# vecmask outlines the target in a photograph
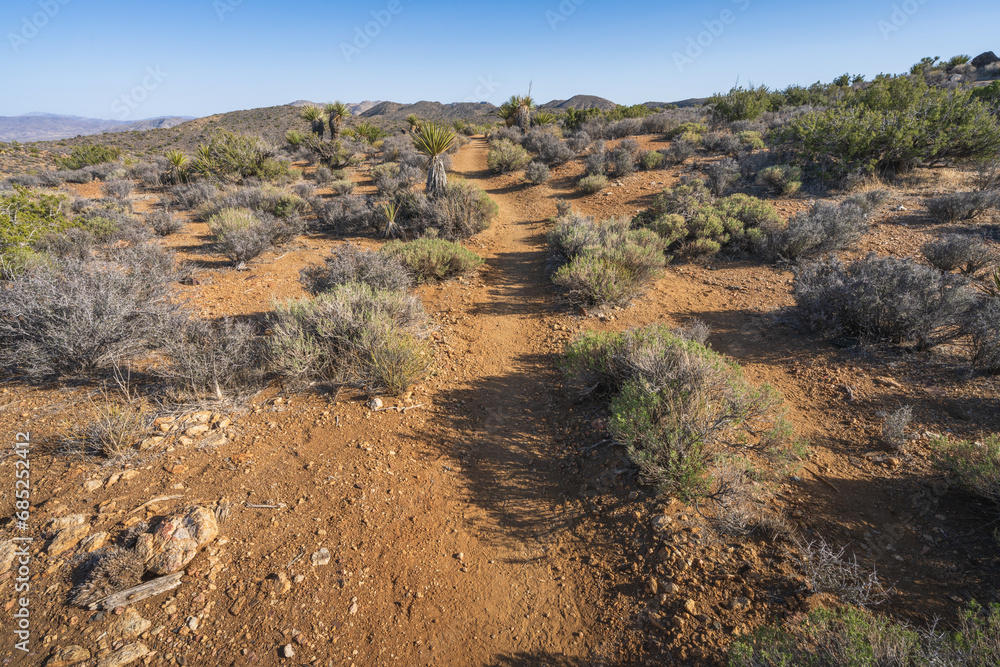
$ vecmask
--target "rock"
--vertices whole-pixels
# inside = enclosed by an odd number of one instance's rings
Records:
[[[697,614],[697,603],[693,600],[689,599],[684,602],[684,610],[689,614],[693,616]]]
[[[185,432],[185,435],[192,438],[198,437],[205,434],[210,430],[210,426],[206,423],[201,423],[187,429]]]
[[[91,655],[90,651],[78,645],[72,645],[64,647],[58,648],[56,650],[45,664],[45,667],[68,667],[90,659]]]
[[[69,527],[80,525],[86,522],[86,516],[82,514],[75,514],[51,519],[47,524],[47,528],[52,531],[59,531]]]
[[[655,577],[650,577],[647,583],[648,588],[653,595],[657,594],[659,588],[659,584]]]
[[[123,667],[136,661],[144,657],[149,654],[149,649],[142,643],[136,642],[125,646],[116,652],[102,658],[96,663],[96,667]]]
[[[83,484],[83,486],[86,492],[91,493],[99,489],[103,486],[103,481],[99,480],[89,480]]]
[[[208,422],[212,417],[214,413],[211,411],[198,411],[188,416],[188,421],[192,421],[197,423],[201,423]]]
[[[228,439],[224,432],[217,430],[211,432],[203,438],[200,443],[202,447],[220,447],[224,445],[228,442]]]
[[[901,388],[900,383],[893,379],[888,377],[876,377],[873,382],[881,386],[896,388]]]
[[[327,548],[322,548],[312,554],[311,558],[313,566],[324,566],[330,563],[331,557],[330,553]]]
[[[49,555],[54,556],[73,548],[89,533],[90,528],[90,524],[81,524],[66,528],[58,532],[50,543],[48,549]]]
[[[104,547],[109,539],[109,533],[105,532],[100,532],[88,536],[81,541],[79,545],[80,552],[85,553],[91,553]]]
[[[146,631],[151,627],[151,621],[144,618],[136,611],[132,607],[128,607],[123,611],[122,615],[115,620],[109,629],[109,633],[120,638],[127,639],[134,639]]]
[[[144,439],[140,442],[139,447],[140,451],[145,451],[154,447],[158,445],[163,442],[164,438],[160,436],[155,436]]]
[[[288,644],[283,647],[282,652],[283,657],[288,658],[292,658],[296,656],[294,648],[291,644]]]
[[[192,631],[197,631],[199,626],[199,619],[194,616],[189,616],[186,620],[186,626]]]
[[[367,403],[367,407],[374,411],[382,409],[383,403],[380,398],[374,398]]]
[[[974,67],[979,68],[984,67],[1000,60],[1000,59],[993,51],[987,51],[975,57],[971,62]]]
[[[747,608],[750,604],[750,600],[745,597],[737,597],[730,601],[730,609],[735,611],[739,611]]]
[[[267,577],[266,581],[276,595],[283,595],[288,593],[291,588],[291,583],[286,574],[282,572],[282,573],[271,574]]]
[[[359,609],[359,604],[358,606],[357,598],[352,598],[352,603],[348,611],[349,615],[356,615]]]
[[[658,532],[662,532],[668,529],[668,528],[673,522],[673,518],[666,515],[661,515],[656,517],[652,521],[652,526],[654,531]]]
[[[140,535],[136,543],[135,552],[146,561],[146,568],[154,574],[162,576],[176,572],[184,568],[194,557],[200,549],[218,536],[218,525],[214,512],[204,507],[196,506],[185,511],[168,517],[159,523],[152,532]]]
[[[0,574],[4,574],[10,570],[12,566],[14,558],[16,554],[17,548],[13,540],[8,540],[4,541],[0,541]]]

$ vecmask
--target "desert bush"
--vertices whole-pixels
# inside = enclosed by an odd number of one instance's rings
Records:
[[[708,132],[701,137],[701,145],[711,154],[736,155],[743,149],[743,144],[740,139],[731,133],[715,132]]]
[[[335,180],[328,184],[328,186],[334,196],[340,196],[352,193],[356,186],[352,181],[346,180]]]
[[[949,473],[955,486],[964,492],[984,499],[1000,507],[1000,436],[994,434],[976,442],[951,440],[947,438],[939,438],[932,443],[935,450],[935,460],[938,467]]]
[[[162,185],[162,175],[164,170],[155,164],[147,163],[139,163],[128,168],[126,173],[128,178],[138,180],[145,188],[155,188]]]
[[[673,140],[670,147],[662,151],[668,164],[678,165],[682,164],[695,154],[695,143],[682,137]]]
[[[36,244],[36,248],[40,251],[61,259],[67,260],[88,261],[94,256],[95,236],[88,230],[78,227],[72,227],[63,231],[50,233]]]
[[[348,283],[339,285],[315,298],[278,304],[272,317],[268,351],[272,367],[284,377],[299,382],[318,381],[332,384],[356,386],[371,393],[403,393],[427,371],[427,352],[421,340],[425,316],[419,300],[405,293],[394,290],[379,290],[362,283]]]
[[[584,166],[585,174],[590,175],[605,175],[607,171],[607,152],[604,140],[599,140],[594,145],[590,153],[584,161]]]
[[[656,235],[646,230],[632,230],[628,220],[614,218],[598,223],[591,218],[579,216],[570,212],[557,221],[548,237],[554,265],[558,267],[552,277],[554,283],[563,289],[571,302],[587,305],[619,305],[627,303],[640,293],[641,289],[656,276],[665,264],[664,244]]]
[[[761,150],[766,148],[766,143],[759,131],[752,130],[738,131],[737,135],[742,145],[742,149],[750,151]]]
[[[973,369],[983,373],[1000,374],[1000,298],[995,293],[991,298],[982,299],[970,313],[969,329],[971,350],[972,356],[971,361]],[[992,278],[1000,290],[1000,273],[995,273]]]
[[[539,185],[549,180],[551,173],[548,167],[543,162],[532,162],[525,168],[525,180],[534,185]]]
[[[196,182],[176,185],[170,189],[171,200],[174,206],[182,210],[190,210],[202,205],[210,201],[216,197],[218,190],[214,185],[204,182]]]
[[[38,178],[42,187],[53,188],[57,188],[63,184],[63,179],[60,172],[56,171],[43,171],[38,173]]]
[[[390,197],[409,190],[420,181],[422,175],[420,170],[414,166],[402,163],[388,163],[375,167],[372,171],[372,179],[380,195],[384,197]]]
[[[726,94],[717,94],[711,97],[706,103],[712,106],[714,116],[718,119],[727,122],[746,120],[755,120],[770,108],[771,100],[771,93],[765,86],[745,88],[737,85]]]
[[[470,274],[484,262],[478,255],[456,243],[437,238],[427,237],[409,242],[393,241],[383,245],[382,252],[406,268],[420,282],[433,282]]]
[[[337,234],[348,234],[374,228],[378,220],[378,216],[372,201],[364,197],[349,195],[328,201],[313,199],[310,203],[321,226]]]
[[[0,192],[0,277],[5,273],[16,273],[41,260],[33,248],[34,244],[49,235],[66,229],[71,226],[67,213],[67,205],[65,197],[58,195],[51,195],[33,192],[21,186],[14,186],[12,190]]]
[[[787,165],[775,165],[761,170],[757,176],[757,183],[768,187],[774,192],[790,198],[802,188],[802,170],[798,167]]]
[[[256,178],[266,181],[279,179],[288,175],[288,163],[276,158],[277,148],[267,143],[258,136],[239,134],[225,130],[219,130],[207,143],[199,146],[197,157],[192,164],[191,171],[207,176],[231,181],[252,178]]]
[[[674,127],[676,123],[669,114],[661,112],[644,117],[641,121],[641,134],[664,134]]]
[[[474,184],[464,180],[456,180],[448,183],[443,194],[435,198],[419,198],[415,207],[415,217],[414,226],[417,232],[424,233],[433,230],[439,236],[447,240],[465,239],[488,228],[499,212],[498,206],[486,192]]]
[[[585,194],[593,194],[603,189],[607,186],[608,181],[607,177],[601,174],[592,174],[582,178],[578,181],[578,185]]]
[[[260,388],[264,379],[264,344],[252,325],[227,319],[212,323],[185,316],[160,348],[166,359],[156,369],[156,374],[172,388],[177,398],[192,399],[210,398],[219,400]]]
[[[334,172],[326,166],[318,166],[312,175],[318,185],[324,185],[335,179]]]
[[[306,290],[313,294],[317,294],[332,290],[335,286],[353,282],[367,284],[378,290],[406,290],[413,283],[413,276],[395,256],[385,253],[361,250],[350,242],[332,250],[331,254],[322,265],[307,267],[300,272],[300,279]]]
[[[91,146],[79,146],[74,148],[70,156],[63,158],[56,158],[55,162],[60,170],[79,170],[89,166],[118,161],[121,157],[121,149],[100,145]]]
[[[812,590],[819,592],[828,592],[838,597],[841,601],[864,608],[879,605],[887,599],[888,593],[880,582],[874,569],[869,571],[862,567],[855,555],[846,558],[846,548],[836,549],[820,538],[816,541],[797,545],[802,554],[800,565]]]
[[[708,132],[708,128],[704,124],[696,122],[687,122],[676,126],[666,133],[665,138],[673,140],[681,139],[693,145],[699,144],[703,135]]]
[[[731,158],[722,158],[703,167],[708,179],[708,183],[712,191],[715,196],[722,196],[735,183],[740,179],[741,175],[738,163]]]
[[[644,170],[653,170],[662,167],[666,157],[661,153],[657,151],[644,151],[639,155],[638,162]]]
[[[992,246],[980,238],[962,234],[952,233],[922,245],[921,252],[930,265],[944,272],[949,272],[957,269],[967,275],[974,275],[983,269],[996,263],[1000,258]]]
[[[77,170],[57,171],[59,177],[68,183],[80,184],[89,183],[94,180],[94,176],[92,172],[86,169],[79,169]]]
[[[954,339],[964,332],[967,312],[974,301],[974,294],[961,279],[907,259],[871,255],[845,266],[835,257],[799,267],[796,271],[794,293],[797,310],[803,323],[818,332],[853,337],[868,343],[914,344],[919,349],[927,349]]]
[[[642,120],[639,118],[625,118],[607,124],[604,128],[603,133],[604,138],[609,139],[616,139],[638,135],[642,132]]]
[[[572,148],[550,131],[536,128],[528,132],[522,139],[521,143],[524,148],[537,156],[538,161],[551,166],[563,164],[574,158],[576,153]]]
[[[307,182],[298,182],[292,188],[292,192],[298,197],[307,202],[315,196],[316,187],[314,184]]]
[[[183,220],[166,211],[154,211],[144,215],[145,222],[160,236],[167,236],[178,232],[182,230],[184,226]]]
[[[42,186],[42,179],[36,174],[17,174],[9,177],[4,181],[11,186],[18,186],[23,188],[32,189],[38,188]]]
[[[201,214],[206,219],[226,209],[244,208],[260,212],[265,212],[277,217],[288,218],[300,215],[306,208],[307,202],[293,194],[280,189],[268,186],[263,187],[255,186],[237,188],[233,191],[203,207]]]
[[[591,136],[585,132],[577,132],[570,135],[566,140],[567,145],[577,154],[580,154],[584,152],[590,147],[593,142],[593,140]]]
[[[993,191],[969,191],[951,193],[930,199],[927,203],[927,209],[931,216],[943,223],[953,223],[963,220],[971,220],[990,209],[1000,207],[1000,194]]]
[[[240,265],[255,258],[272,247],[272,237],[269,231],[254,212],[248,209],[223,209],[211,217],[208,222],[217,250],[232,261],[234,265]]]
[[[530,162],[530,157],[527,151],[522,147],[513,143],[506,139],[501,139],[491,142],[487,158],[488,167],[495,173],[502,174],[521,169]]]
[[[12,279],[0,292],[0,366],[8,372],[25,374],[34,379],[69,376],[88,373],[135,358],[146,351],[152,341],[160,338],[164,324],[175,311],[169,300],[168,277],[138,264],[66,261],[20,274]]]
[[[771,432],[778,419],[779,396],[769,386],[752,387],[743,380],[739,367],[685,335],[660,324],[621,333],[587,333],[568,345],[565,352],[564,371],[585,386],[608,392],[612,396],[610,428],[613,437],[624,446],[646,480],[656,485],[660,491],[689,499],[704,495],[711,484],[707,476],[709,465],[719,457],[744,447],[751,448],[759,444],[753,436]],[[766,437],[761,441],[771,444]]]
[[[758,251],[767,258],[774,260],[795,260],[831,252],[849,247],[864,235],[869,230],[869,225],[861,208],[848,200],[838,205],[823,203],[816,204],[809,212],[797,214],[784,229],[777,229],[770,232],[757,247]]]
[[[635,161],[634,157],[637,151],[637,145],[634,144],[634,140],[626,139],[621,142],[617,147],[611,150],[607,151],[605,161],[605,174],[611,178],[618,178],[629,175],[635,171]]]
[[[904,406],[892,412],[887,414],[883,417],[881,429],[881,437],[883,445],[890,450],[894,451],[899,450],[907,443],[907,435],[906,431],[912,419],[912,406]]]

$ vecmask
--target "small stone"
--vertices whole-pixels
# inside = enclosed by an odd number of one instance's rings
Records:
[[[220,447],[224,445],[228,442],[228,439],[224,432],[217,430],[205,436],[201,441],[201,447]]]
[[[693,600],[689,599],[684,602],[684,610],[689,614],[693,616],[697,614],[697,603]]]
[[[48,550],[49,555],[54,556],[73,548],[89,533],[90,528],[90,524],[82,524],[66,528],[58,532],[49,545]]]
[[[312,554],[311,558],[313,566],[324,566],[329,564],[331,557],[329,550],[326,548],[322,548]]]
[[[358,606],[357,598],[352,598],[352,603],[349,609],[349,615],[356,615],[359,609],[359,604]]]
[[[166,575],[183,569],[194,557],[200,548],[214,540],[218,535],[218,525],[214,512],[204,507],[196,506],[181,513],[170,516],[161,521],[152,532],[140,534],[134,550],[146,561],[148,570],[157,575]]]
[[[185,431],[185,435],[192,438],[195,438],[205,434],[210,430],[210,426],[206,423],[202,423],[191,427]]]
[[[92,553],[104,547],[109,539],[109,533],[105,532],[100,532],[88,536],[81,541],[79,545],[79,551],[82,553]]]
[[[666,515],[661,515],[656,517],[652,521],[652,526],[654,531],[659,532],[665,531],[673,522],[673,518]]]
[[[125,646],[116,652],[106,656],[98,660],[96,667],[123,667],[136,661],[144,657],[149,654],[149,650],[144,644],[136,642]]]
[[[730,609],[736,611],[740,611],[747,608],[750,604],[750,600],[745,597],[735,597],[730,603]]]
[[[647,583],[648,588],[652,594],[656,595],[659,589],[659,583],[655,577],[650,577]]]
[[[56,650],[45,664],[45,667],[68,667],[90,659],[91,655],[90,651],[78,645],[72,645],[64,647],[58,648]]]
[[[199,619],[194,616],[189,616],[186,620],[186,626],[192,631],[197,631],[199,626]]]
[[[8,540],[4,541],[0,541],[0,574],[4,574],[10,570],[12,566],[14,558],[16,554],[17,548],[13,540]]]
[[[87,493],[92,493],[103,486],[103,481],[99,480],[89,480],[82,485]]]
[[[292,644],[288,644],[283,647],[282,653],[283,657],[288,658],[293,658],[296,654],[294,648]]]
[[[58,531],[66,528],[83,524],[87,520],[84,514],[74,514],[52,519],[47,523],[47,528],[52,531]]]
[[[160,436],[155,436],[144,439],[140,442],[139,447],[140,451],[145,451],[150,449],[158,445],[163,442],[164,438]]]
[[[283,595],[288,593],[291,588],[291,582],[285,573],[281,572],[282,573],[271,574],[266,580],[274,593],[277,595]]]
[[[376,411],[382,409],[383,403],[380,398],[374,398],[368,402],[367,405],[371,410]]]
[[[143,617],[131,607],[127,607],[122,613],[114,622],[109,629],[109,633],[115,636],[125,639],[134,639],[140,635],[151,627],[151,622]]]

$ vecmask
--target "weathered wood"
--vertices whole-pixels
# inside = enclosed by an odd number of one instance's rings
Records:
[[[110,595],[89,605],[89,609],[94,610],[100,609],[109,610],[129,605],[174,589],[180,586],[183,571],[181,571],[152,580],[131,588]]]

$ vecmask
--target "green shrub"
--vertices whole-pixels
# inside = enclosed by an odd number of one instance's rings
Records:
[[[316,297],[277,305],[272,319],[268,350],[271,366],[284,377],[299,382],[319,381],[331,384],[355,386],[372,393],[402,394],[427,371],[428,353],[422,339],[425,316],[419,301],[406,293],[395,290],[380,290],[361,283],[344,283]]]
[[[10,192],[0,192],[0,272],[15,273],[44,260],[35,250],[34,245],[51,234],[65,230],[71,226],[66,213],[66,199],[60,195],[50,195],[33,192],[16,184]]]
[[[382,252],[398,261],[407,268],[422,282],[439,281],[470,274],[483,263],[482,259],[471,251],[456,243],[436,238],[424,238],[409,242],[393,241],[383,245]]]
[[[237,266],[253,259],[272,247],[275,240],[275,231],[271,226],[264,223],[258,215],[248,209],[224,209],[209,219],[208,223],[218,250]]]
[[[486,192],[473,183],[463,180],[448,182],[443,194],[437,197],[419,199],[420,204],[415,207],[416,222],[414,226],[417,232],[426,232],[433,229],[440,237],[450,240],[466,239],[488,228],[499,212],[498,206]]]
[[[522,169],[531,161],[529,153],[522,147],[502,138],[491,143],[487,158],[487,165],[494,173],[503,174]]]
[[[766,148],[766,144],[759,131],[741,131],[736,134],[746,150],[761,150]]]
[[[578,181],[578,185],[583,192],[587,194],[594,194],[605,188],[607,185],[608,181],[607,177],[602,174],[592,174],[582,178]]]
[[[765,86],[745,88],[741,86],[735,86],[725,95],[717,94],[709,98],[705,104],[713,106],[713,113],[716,118],[727,122],[755,120],[768,110],[770,105],[770,92]]]
[[[323,264],[305,268],[300,273],[300,280],[307,291],[316,294],[331,290],[337,285],[355,282],[367,284],[377,289],[402,291],[408,289],[413,281],[413,277],[397,258],[386,253],[361,250],[351,242],[334,248]]]
[[[639,162],[644,170],[650,170],[657,169],[662,166],[666,156],[657,151],[644,151],[639,158]]]
[[[696,144],[700,143],[702,135],[708,132],[708,127],[701,123],[687,122],[675,127],[665,134],[665,138],[670,139],[683,139],[691,143]]]
[[[123,153],[119,148],[100,145],[78,146],[74,148],[70,156],[63,158],[56,158],[55,162],[60,170],[79,170],[88,166],[118,161]]]
[[[955,441],[944,438],[939,439],[933,443],[937,453],[936,462],[939,467],[952,475],[956,485],[965,492],[981,497],[1000,506],[1000,436],[993,434],[980,442],[962,441]]]
[[[708,474],[710,463],[734,450],[776,445],[772,436],[784,431],[777,414],[781,398],[767,385],[755,389],[743,380],[740,369],[686,334],[658,324],[621,333],[588,333],[566,346],[564,371],[588,387],[597,387],[612,394],[610,432],[623,445],[646,479],[662,491],[688,500],[704,495],[712,484]]]
[[[200,145],[197,154],[197,158],[192,165],[192,170],[203,175],[226,180],[237,180],[253,178],[269,181],[287,177],[289,173],[289,167],[287,162],[276,159],[277,149],[256,136],[233,133],[227,130],[221,130],[205,144]]]
[[[770,187],[774,192],[786,197],[794,196],[802,187],[802,169],[798,167],[789,165],[775,165],[761,170],[757,176],[757,184]]]

